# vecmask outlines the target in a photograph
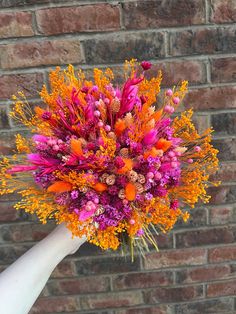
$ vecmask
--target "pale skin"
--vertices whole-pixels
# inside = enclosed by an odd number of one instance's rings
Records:
[[[45,238],[39,242],[23,255],[4,271],[0,275],[0,295],[1,313],[8,314],[26,314],[28,313],[38,297],[55,267],[68,255],[72,254],[77,251],[82,244],[86,241],[86,237],[81,238],[77,237],[72,238],[71,233],[66,227],[65,224],[60,224]]]

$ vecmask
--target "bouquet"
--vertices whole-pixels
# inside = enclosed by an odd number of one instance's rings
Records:
[[[74,236],[86,235],[88,241],[104,249],[116,249],[122,244],[129,242],[132,256],[137,248],[142,254],[150,245],[157,248],[156,233],[170,231],[179,218],[185,221],[189,218],[189,210],[201,199],[205,204],[210,199],[205,189],[211,184],[218,186],[219,182],[210,182],[208,177],[218,169],[217,151],[211,144],[212,129],[208,129],[202,134],[198,134],[191,120],[192,110],[185,111],[178,116],[175,112],[187,92],[187,80],[160,94],[160,87],[162,76],[160,71],[149,80],[146,74],[152,65],[146,61],[139,63],[134,59],[124,63],[124,82],[122,86],[113,84],[114,75],[111,69],[102,70],[95,68],[93,80],[87,80],[81,69],[76,74],[72,65],[62,72],[59,67],[49,74],[50,92],[44,85],[40,93],[45,106],[30,106],[22,92],[12,98],[15,104],[10,116],[25,125],[33,134],[31,138],[16,134],[16,153],[10,157],[2,157],[0,166],[1,182],[1,194],[18,192],[22,197],[15,207],[37,215],[42,224],[53,218],[57,223],[65,222],[67,226]]]

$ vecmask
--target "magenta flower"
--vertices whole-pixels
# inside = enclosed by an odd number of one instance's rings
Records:
[[[85,209],[84,209],[80,211],[79,215],[79,219],[80,221],[84,221],[91,217],[95,213],[96,209],[92,209],[89,211]]]
[[[121,105],[119,113],[118,111],[118,116],[120,116],[127,112],[132,111],[132,110],[134,106],[137,101],[138,88],[137,84],[138,84],[143,80],[142,76],[141,78],[136,78],[135,75],[133,79],[128,79],[125,84],[123,90],[121,100]]]
[[[141,65],[144,71],[149,70],[152,66],[152,64],[148,61],[142,61]]]
[[[155,129],[153,129],[149,131],[144,137],[142,141],[143,145],[149,146],[147,145],[153,145],[157,140],[157,130]]]

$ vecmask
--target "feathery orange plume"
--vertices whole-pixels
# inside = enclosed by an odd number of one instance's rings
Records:
[[[166,151],[171,147],[172,143],[172,142],[167,140],[163,138],[160,138],[156,144],[155,146],[157,149],[161,149],[165,152]]]
[[[83,155],[82,144],[80,140],[78,139],[74,139],[73,137],[71,140],[71,149],[72,153],[76,154],[75,155],[79,156]]]
[[[93,189],[97,191],[98,192],[105,192],[103,191],[107,190],[107,185],[103,183],[100,182],[96,183],[93,187]]]

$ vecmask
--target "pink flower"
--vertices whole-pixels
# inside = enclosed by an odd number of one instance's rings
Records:
[[[133,79],[128,79],[125,84],[123,90],[122,94],[120,111],[118,112],[118,116],[120,116],[127,112],[132,111],[133,108],[136,102],[137,103],[139,99],[139,103],[140,101],[140,100],[137,95],[138,93],[138,88],[137,84],[138,84],[144,79],[142,78],[136,78],[135,75]]]
[[[79,214],[79,219],[80,221],[84,221],[91,217],[95,212],[96,211],[96,207],[94,210],[93,208],[89,211],[85,209],[81,210]]]
[[[35,142],[39,142],[44,143],[48,141],[48,137],[47,137],[43,135],[39,135],[37,134],[32,137],[32,138]]]
[[[144,71],[149,70],[152,66],[152,64],[148,61],[142,61],[141,65]]]
[[[16,165],[18,166],[13,166],[12,168],[7,171],[7,172],[11,174],[11,173],[20,172],[29,171],[37,169],[37,166],[21,165]]]
[[[157,140],[157,130],[155,129],[153,129],[149,131],[144,137],[142,141],[143,145],[153,145]]]

